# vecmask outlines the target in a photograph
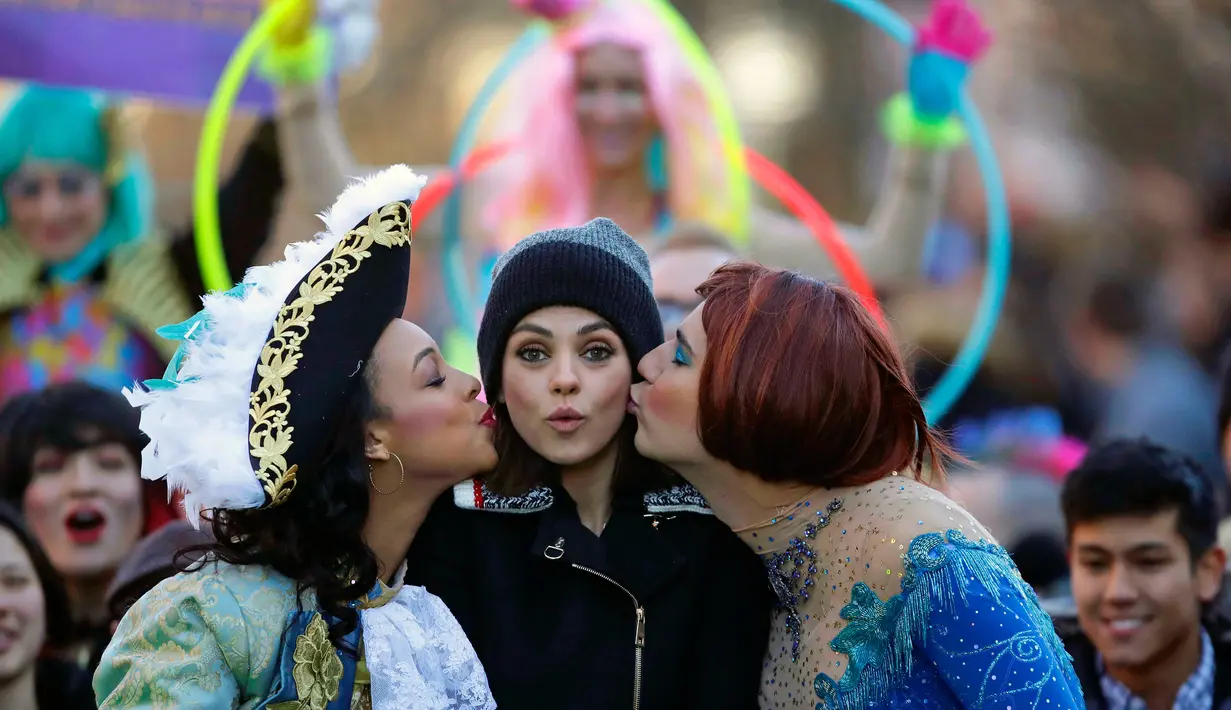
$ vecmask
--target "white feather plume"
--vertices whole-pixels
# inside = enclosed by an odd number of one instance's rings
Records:
[[[142,477],[153,480],[166,478],[171,489],[184,491],[188,520],[198,526],[200,510],[215,508],[240,509],[259,507],[266,497],[249,459],[249,403],[253,373],[274,321],[290,293],[353,227],[373,212],[391,202],[416,199],[425,180],[405,165],[396,165],[349,186],[322,217],[327,229],[313,240],[289,245],[281,262],[249,269],[243,281],[249,287],[239,296],[211,292],[203,298],[205,321],[200,332],[181,346],[184,356],[177,378],[179,384],[171,389],[130,389],[123,392],[131,404],[142,409],[140,427],[151,438],[142,455]]]

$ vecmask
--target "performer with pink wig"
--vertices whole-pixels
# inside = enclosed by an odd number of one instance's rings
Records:
[[[702,223],[731,235],[746,231],[746,218],[733,194],[746,175],[732,175],[719,148],[718,128],[702,85],[669,31],[645,3],[609,0],[565,13],[560,6],[589,4],[544,0],[515,3],[555,21],[556,34],[520,66],[510,81],[506,111],[496,114],[496,141],[515,140],[517,148],[492,173],[500,189],[484,222],[504,246],[535,230],[580,224],[596,215],[607,216],[641,239],[667,230],[673,220]]]

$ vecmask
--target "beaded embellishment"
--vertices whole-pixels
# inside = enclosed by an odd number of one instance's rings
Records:
[[[802,537],[791,538],[786,549],[763,557],[767,568],[770,585],[777,598],[778,606],[787,613],[786,623],[792,639],[791,660],[797,663],[799,655],[802,621],[797,608],[809,600],[817,572],[817,554],[808,541],[814,540],[819,530],[828,526],[832,515],[842,507],[842,499],[834,499],[824,509],[817,512],[817,520],[806,525]]]

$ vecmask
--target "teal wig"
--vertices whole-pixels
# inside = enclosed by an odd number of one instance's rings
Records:
[[[67,261],[49,265],[51,276],[60,282],[75,282],[89,274],[119,245],[139,239],[148,232],[152,207],[150,203],[151,183],[147,167],[139,155],[124,148],[124,142],[111,134],[118,127],[110,126],[104,116],[109,104],[100,95],[82,90],[29,85],[15,98],[0,124],[0,183],[7,180],[26,160],[64,161],[76,163],[99,174],[109,192],[106,217],[100,233],[78,254]],[[0,228],[8,224],[8,215],[4,201],[0,199]],[[123,156],[111,156],[112,150],[126,150]]]

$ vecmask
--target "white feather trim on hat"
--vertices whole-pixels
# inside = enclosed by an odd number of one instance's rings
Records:
[[[134,388],[123,391],[129,402],[142,410],[140,427],[151,438],[142,455],[141,477],[152,480],[166,478],[170,489],[184,491],[188,521],[198,527],[200,511],[213,508],[244,509],[262,506],[266,495],[252,467],[249,451],[249,407],[254,370],[275,321],[288,296],[344,236],[371,213],[392,202],[416,199],[425,180],[405,165],[396,165],[349,186],[322,217],[327,229],[312,241],[288,245],[283,261],[249,269],[241,285],[228,292],[207,294],[202,300],[204,308],[191,324],[180,350],[183,360],[170,381],[159,381],[149,388]]]

